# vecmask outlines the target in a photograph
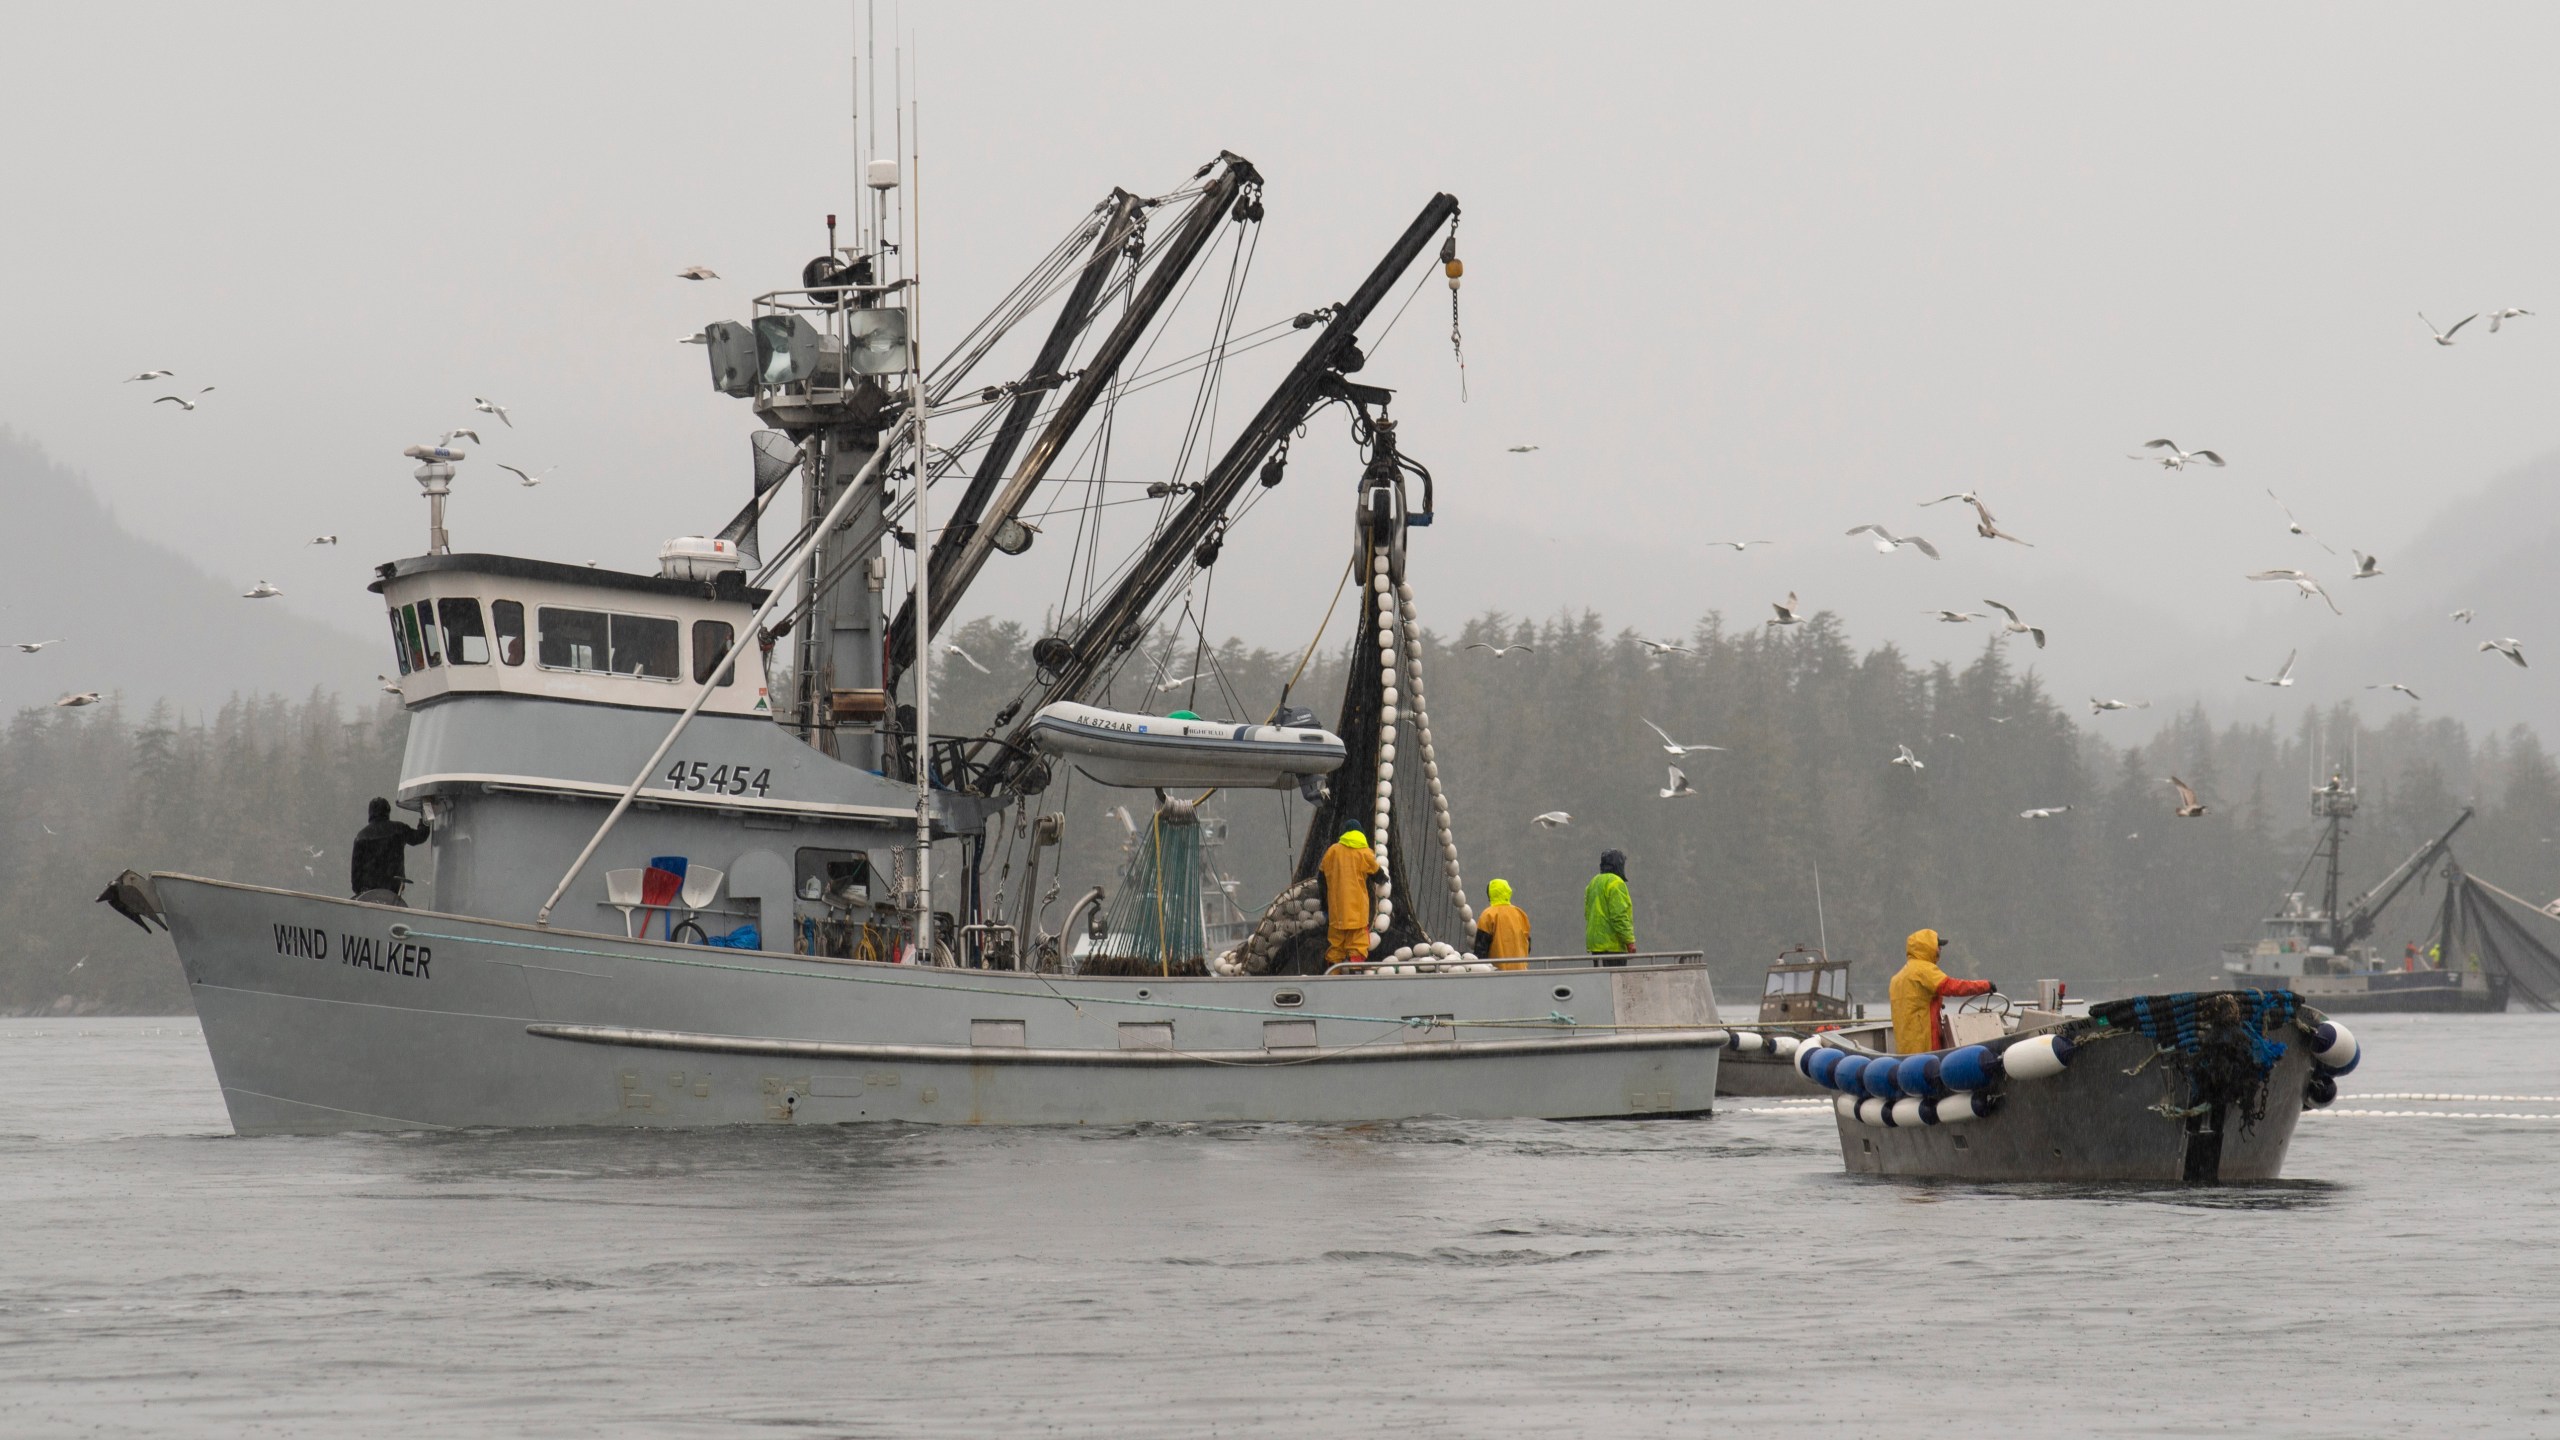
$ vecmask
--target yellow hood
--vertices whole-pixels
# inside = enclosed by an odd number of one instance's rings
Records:
[[[1930,929],[1922,929],[1912,933],[1906,940],[1906,955],[1908,960],[1916,962],[1935,963],[1938,959],[1940,947],[1938,933]]]
[[[1494,905],[1505,905],[1512,902],[1512,888],[1507,880],[1493,879],[1488,883],[1488,895],[1490,903]]]
[[[1369,843],[1364,833],[1355,829],[1344,832],[1338,843],[1354,849],[1369,849]]]

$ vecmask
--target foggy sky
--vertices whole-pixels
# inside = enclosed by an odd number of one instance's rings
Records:
[[[1986,636],[1921,614],[2009,599],[2055,633],[2038,662],[2058,692],[2270,706],[2237,679],[2460,592],[2459,556],[2408,548],[2442,510],[2559,444],[2560,299],[2549,58],[2560,16],[2535,8],[1951,8],[944,5],[905,10],[919,83],[925,344],[955,336],[1113,184],[1161,193],[1224,148],[1252,158],[1270,184],[1244,328],[1343,296],[1436,188],[1461,197],[1468,402],[1459,404],[1444,288],[1427,286],[1362,378],[1399,387],[1405,444],[1439,475],[1442,518],[1415,551],[1426,622],[1591,606],[1612,622],[1670,634],[1711,610],[1752,625],[1788,590],[1845,615],[1853,640],[1963,661]],[[795,277],[852,191],[848,6],[90,7],[15,11],[11,84],[0,92],[9,346],[0,358],[0,418],[94,477],[126,524],[238,582],[274,578],[289,609],[376,637],[370,566],[423,548],[424,510],[399,449],[461,424],[483,431],[453,503],[456,544],[649,570],[660,539],[717,526],[746,495],[748,410],[708,388],[701,350],[674,341]],[[1341,567],[1355,466],[1338,417],[1323,418],[1221,562],[1209,629],[1281,648],[1305,644]],[[1057,594],[1054,547],[994,568],[961,610],[1035,620]],[[2466,714],[2531,720],[2543,680],[2482,657]],[[2549,314],[2436,348],[2417,319],[2548,301]],[[2123,457],[2155,434],[2222,451],[2232,467],[2168,475]],[[2307,567],[2338,591],[2345,622],[2239,574],[2275,564]],[[1913,502],[1973,487],[2034,550],[1975,540],[1960,511]],[[1123,478],[1166,451],[1179,404],[1124,417]],[[1236,364],[1222,414],[1240,419],[1298,347],[1283,343]],[[1840,532],[1866,520],[1931,535],[1948,559],[1876,555]],[[2287,708],[2391,678],[2307,664]],[[220,386],[192,416],[120,377],[166,365],[176,394]],[[64,595],[55,613],[0,618],[54,635],[94,602]],[[2268,485],[2342,556],[2286,535]],[[2385,556],[2385,580],[2348,585],[2350,544]],[[1779,542],[1742,558],[1685,543],[1730,536]],[[476,393],[514,406],[513,431],[467,409]],[[533,492],[493,467],[560,468]],[[2491,616],[2445,645],[2520,631]],[[693,286],[671,272],[700,262],[728,278]]]

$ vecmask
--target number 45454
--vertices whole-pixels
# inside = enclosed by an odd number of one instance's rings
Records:
[[[741,796],[751,792],[760,797],[769,794],[770,768],[757,769],[746,764],[713,764],[707,761],[680,761],[674,763],[664,778],[669,788],[691,792],[707,792]]]

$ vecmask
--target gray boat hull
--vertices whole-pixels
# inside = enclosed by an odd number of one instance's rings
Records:
[[[1965,1123],[1887,1128],[1839,1114],[1837,1123],[1844,1164],[1854,1174],[1980,1181],[2230,1183],[2278,1180],[2301,1111],[2312,1066],[2308,1046],[2291,1036],[2267,1083],[2264,1114],[2253,1122],[2222,1110],[2186,1117],[2183,1084],[2173,1066],[2143,1062],[2155,1048],[2136,1033],[2085,1039],[2085,1050],[2061,1075],[2009,1083],[1997,1112]]]
[[[1703,965],[1374,977],[1219,978],[1069,977],[840,962],[567,932],[173,875],[153,876],[235,1129],[244,1134],[467,1127],[666,1126],[791,1123],[1112,1124],[1238,1121],[1347,1122],[1420,1118],[1614,1118],[1710,1113],[1722,1044]]]

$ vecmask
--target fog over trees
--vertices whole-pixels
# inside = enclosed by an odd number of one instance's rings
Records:
[[[2301,875],[2312,832],[2304,801],[2316,762],[2354,765],[2365,801],[2350,844],[2349,885],[2360,890],[2476,802],[2456,851],[2480,875],[2536,899],[2560,890],[2560,769],[2531,730],[2476,735],[2411,703],[2302,712],[2288,725],[2219,725],[2200,711],[2175,715],[2140,745],[2109,738],[2152,717],[2091,715],[2044,692],[2019,641],[1991,643],[1966,667],[1912,665],[1891,646],[1861,652],[1829,614],[1787,633],[1706,616],[1678,653],[1660,657],[1591,614],[1536,621],[1486,614],[1431,638],[1422,655],[1438,748],[1471,890],[1508,878],[1535,922],[1541,951],[1578,948],[1580,890],[1602,848],[1627,850],[1643,945],[1707,950],[1727,1001],[1745,999],[1767,957],[1826,931],[1864,998],[1877,999],[1906,932],[1927,924],[1958,938],[1954,968],[2017,985],[2051,974],[2118,988],[2199,982]],[[178,1011],[188,1003],[172,951],[91,900],[119,868],[166,869],[338,894],[364,800],[394,787],[406,721],[395,703],[314,693],[301,701],[238,698],[208,714],[122,706],[21,710],[0,735],[1,1011]],[[1260,720],[1302,656],[1159,633],[1124,665],[1111,704]],[[1032,808],[1069,816],[1063,899],[1043,912],[1052,927],[1087,884],[1114,884],[1124,836],[1114,806],[1143,821],[1151,797],[1065,774]],[[1283,884],[1308,808],[1291,792],[1216,796],[1231,833],[1215,858],[1255,906]],[[942,666],[935,711],[947,731],[982,727],[1028,677],[1030,631],[983,620],[947,635],[994,673]],[[1345,655],[1331,644],[1311,657],[1290,698],[1330,717],[1341,696]],[[1644,719],[1686,743],[1726,747],[1680,761],[1698,796],[1663,801],[1666,759]],[[2433,910],[2414,885],[2375,935],[2388,950],[2424,935]],[[2174,772],[2196,786],[2210,813],[2178,821],[2164,776]],[[1463,646],[1476,639],[1536,647],[1499,660]],[[1529,818],[1561,808],[1573,824],[1546,832]],[[1904,744],[1925,763],[1917,772],[1889,763]],[[2064,805],[2053,820],[2023,820],[2020,810]]]

